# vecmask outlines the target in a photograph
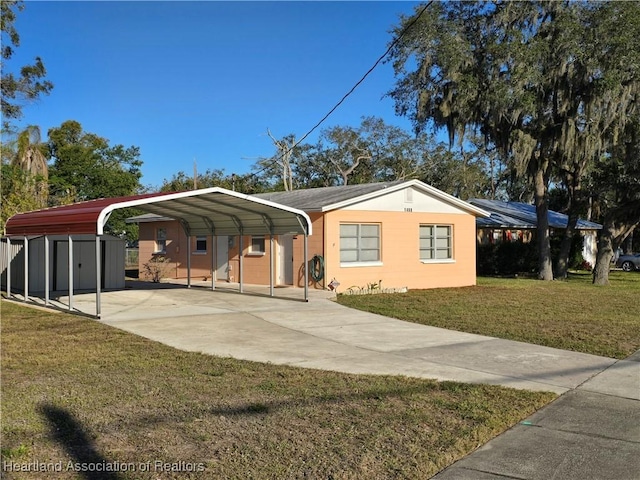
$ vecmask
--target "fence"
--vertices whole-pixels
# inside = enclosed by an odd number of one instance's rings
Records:
[[[125,268],[137,268],[138,266],[139,252],[139,248],[125,248]]]

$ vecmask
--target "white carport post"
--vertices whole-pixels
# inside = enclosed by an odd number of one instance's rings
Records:
[[[189,233],[187,235],[187,288],[191,288],[191,237]]]
[[[7,276],[6,284],[7,292],[7,299],[11,299],[11,262],[12,258],[11,253],[11,240],[8,236],[6,237],[7,243],[7,266],[6,270]]]
[[[45,277],[44,280],[45,297],[44,302],[45,300],[45,305],[49,305],[50,301],[49,284],[49,277],[50,273],[49,266],[49,260],[50,256],[49,247],[50,249],[49,238],[45,233],[44,238],[44,258],[45,266],[44,273]]]
[[[215,290],[216,270],[217,246],[217,238],[215,234],[215,227],[212,221],[207,217],[203,217],[203,220],[207,226],[210,232],[211,236],[211,249],[210,247],[211,255],[211,290]]]
[[[270,259],[269,263],[270,291],[270,296],[273,297],[274,295],[274,237],[273,232],[271,232],[270,239]]]
[[[304,238],[304,253],[303,251],[304,261],[303,269],[304,277],[304,300],[308,302],[309,295],[308,284],[308,231],[305,231]]]
[[[28,302],[29,292],[28,288],[29,284],[29,275],[28,277],[29,269],[29,258],[28,251],[29,243],[28,238],[25,234],[24,241],[24,302]]]
[[[239,292],[243,294],[243,252],[244,248],[243,241],[243,233],[241,229],[239,237]]]
[[[217,237],[214,233],[211,237],[212,241],[212,246],[211,250],[212,254],[211,263],[211,290],[215,290],[215,283],[217,275]]]
[[[69,311],[73,311],[73,285],[74,281],[73,274],[73,242],[71,234],[68,234],[68,289],[69,303],[68,307]]]
[[[101,253],[101,239],[99,235],[96,235],[95,239],[96,271],[96,318],[99,319],[101,318],[101,266],[102,268],[101,261],[102,256]]]

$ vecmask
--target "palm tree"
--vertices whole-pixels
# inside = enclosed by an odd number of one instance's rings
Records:
[[[16,144],[17,147],[11,164],[22,172],[25,178],[26,193],[34,195],[37,205],[41,208],[46,207],[48,196],[48,168],[47,159],[44,153],[44,145],[41,141],[41,136],[40,127],[31,125],[18,134]]]

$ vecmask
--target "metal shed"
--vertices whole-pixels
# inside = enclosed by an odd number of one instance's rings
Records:
[[[52,239],[62,235],[66,237],[67,255],[66,276],[69,295],[69,310],[73,310],[73,293],[76,283],[74,276],[77,251],[73,244],[89,237],[93,254],[91,271],[95,274],[94,284],[96,292],[96,317],[100,317],[100,295],[103,283],[104,228],[112,212],[118,209],[134,207],[146,212],[172,217],[179,221],[188,237],[202,235],[238,235],[242,243],[242,235],[270,235],[272,239],[270,245],[273,250],[273,236],[281,234],[304,234],[304,257],[307,258],[307,238],[312,232],[311,220],[303,211],[256,197],[217,187],[174,193],[159,193],[95,200],[19,214],[10,218],[6,225],[5,267],[7,296],[11,297],[11,281],[14,277],[11,268],[18,244],[22,244],[22,264],[14,262],[23,272],[24,290],[24,300],[28,301],[31,282],[29,278],[31,248],[35,237],[42,238],[42,261],[36,264],[43,267],[39,273],[44,284],[44,301],[48,306],[52,275],[56,278],[63,278],[62,274],[49,270],[62,268],[51,261],[52,251],[51,247]],[[239,276],[240,293],[243,291],[241,260]],[[271,272],[270,294],[274,295],[273,272]],[[304,299],[308,301],[308,285],[305,281]],[[190,264],[187,285],[191,287]],[[215,279],[212,275],[211,289],[215,289]],[[307,261],[304,265],[304,276],[307,277]]]
[[[24,293],[25,280],[28,280],[28,292],[44,292],[48,285],[51,291],[67,291],[69,287],[68,254],[68,237],[64,235],[53,235],[46,238],[49,243],[48,268],[48,283],[43,274],[45,267],[45,236],[28,237],[28,264],[27,275],[25,279],[25,254],[24,241],[11,241],[10,252],[6,251],[8,243],[5,238],[0,245],[0,265],[2,272],[1,286],[7,288],[7,270],[12,275],[8,283]],[[125,287],[125,241],[110,235],[102,235],[101,240],[101,274],[100,283],[102,289],[121,289]],[[95,237],[91,235],[74,235],[73,240],[73,291],[94,290],[96,286]],[[8,259],[11,259],[9,269],[7,269]]]

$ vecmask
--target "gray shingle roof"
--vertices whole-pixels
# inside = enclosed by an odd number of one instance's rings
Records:
[[[256,197],[281,204],[304,211],[321,211],[323,207],[335,204],[385,189],[406,182],[402,180],[398,181],[374,183],[339,186],[315,188],[300,190],[277,192],[271,192],[253,195]]]

